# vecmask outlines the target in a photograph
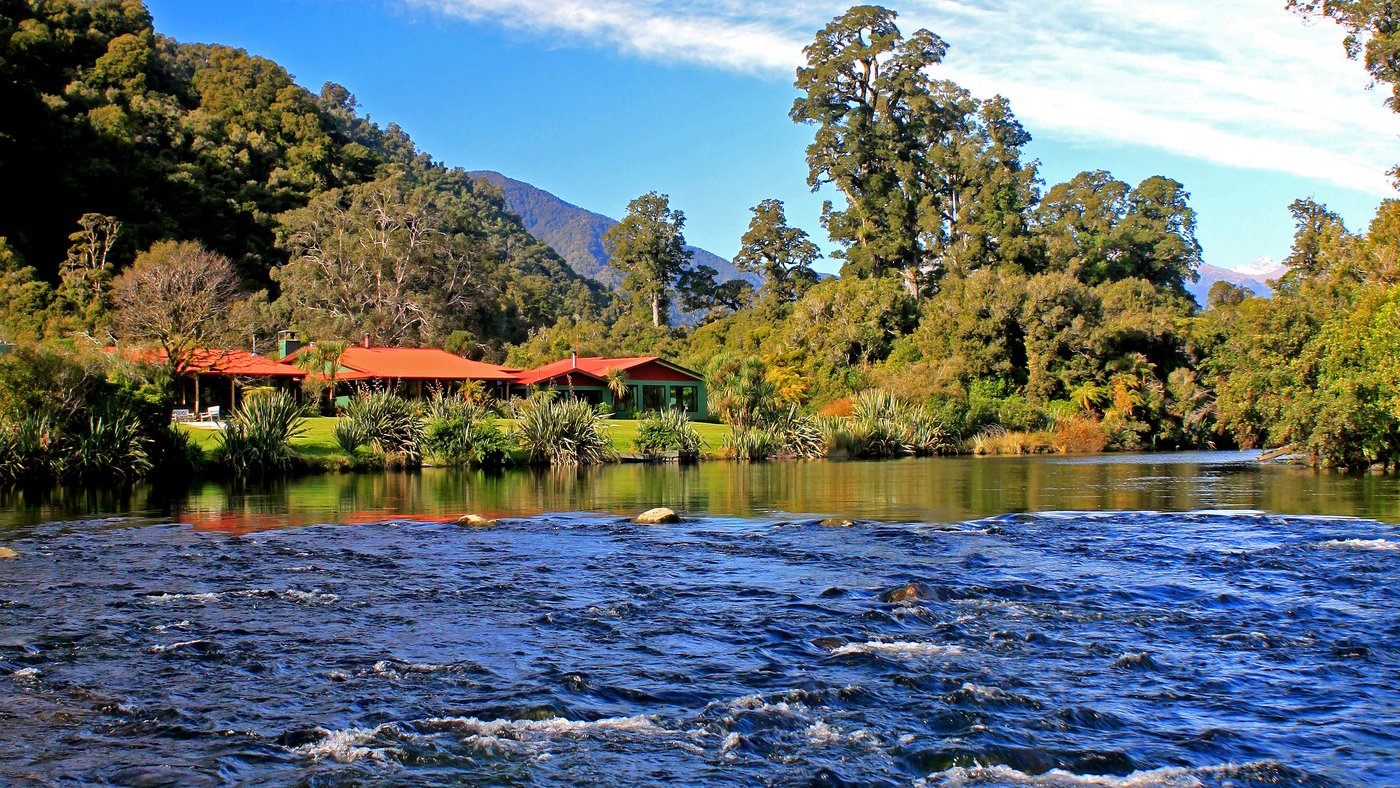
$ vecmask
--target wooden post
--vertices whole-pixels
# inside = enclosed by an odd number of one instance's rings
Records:
[[[194,372],[194,411],[197,417],[200,413],[200,389],[199,376],[198,372]]]

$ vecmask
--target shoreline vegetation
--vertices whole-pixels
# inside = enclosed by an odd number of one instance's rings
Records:
[[[525,229],[495,185],[432,159],[399,126],[372,123],[347,88],[330,82],[313,94],[275,62],[224,45],[180,43],[158,33],[140,0],[54,0],[17,6],[0,14],[0,65],[10,98],[0,122],[0,180],[29,189],[0,220],[0,484],[112,484],[214,473],[248,480],[311,470],[602,463],[633,453],[642,459],[880,457],[1279,447],[1316,466],[1387,473],[1400,469],[1400,203],[1388,198],[1363,230],[1311,199],[1294,201],[1295,241],[1270,299],[1221,281],[1199,305],[1185,289],[1204,261],[1187,186],[1162,174],[1132,184],[1096,169],[1050,185],[1023,152],[1032,138],[1003,96],[980,97],[939,76],[949,45],[932,30],[901,31],[893,9],[856,5],[816,32],[796,73],[790,118],[811,132],[807,185],[829,196],[822,218],[841,276],[818,276],[819,248],[773,198],[759,201],[732,264],[744,277],[725,281],[688,251],[685,214],[657,190],[639,196],[598,240],[608,259],[606,275],[588,279]],[[314,402],[335,403],[333,349],[362,339],[380,346],[438,347],[466,358],[527,369],[569,354],[665,357],[705,373],[715,427],[665,413],[613,423],[588,404],[540,395],[495,403],[466,388],[412,401],[383,390],[352,395],[337,422],[307,420]],[[287,328],[316,341],[330,389],[309,374],[304,392],[262,390],[256,380],[233,380],[241,406],[214,436],[171,425],[174,394],[201,348],[257,349]],[[1370,0],[1290,1],[1290,9],[1340,22],[1351,54],[1400,99],[1400,72],[1392,64],[1400,14]],[[162,361],[145,365],[109,351],[119,345]]]

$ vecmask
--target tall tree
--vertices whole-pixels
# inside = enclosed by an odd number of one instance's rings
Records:
[[[691,253],[687,250],[683,234],[685,219],[683,212],[671,209],[668,196],[651,191],[629,202],[627,216],[604,234],[603,243],[612,265],[624,274],[622,288],[650,307],[654,327],[669,325],[668,310],[682,272],[689,264]]]
[[[751,209],[753,216],[747,230],[741,239],[741,247],[733,262],[739,270],[759,274],[763,277],[762,291],[764,296],[780,303],[788,303],[795,300],[818,280],[811,266],[821,255],[817,245],[811,241],[805,231],[787,224],[783,202],[775,199],[766,199]]]
[[[159,243],[137,257],[133,265],[118,277],[113,288],[117,306],[115,326],[121,337],[140,343],[150,343],[165,353],[165,364],[178,375],[187,369],[195,352],[223,340],[227,315],[239,292],[239,281],[230,259],[196,243],[167,241]]]
[[[931,152],[946,144],[952,131],[963,123],[973,101],[952,83],[934,83],[925,71],[943,60],[948,45],[924,28],[905,38],[895,23],[897,13],[878,6],[856,6],[824,27],[804,50],[807,64],[797,70],[796,88],[804,94],[795,101],[789,116],[796,122],[815,125],[814,141],[807,150],[808,184],[815,190],[825,183],[834,184],[845,198],[845,207],[839,210],[828,200],[822,218],[832,238],[845,246],[846,269],[862,277],[897,272],[910,294],[919,294],[922,282],[939,264],[938,239],[930,243],[928,217],[941,227],[945,210],[943,196],[930,178]]]

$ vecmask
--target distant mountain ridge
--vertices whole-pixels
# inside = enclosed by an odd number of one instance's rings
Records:
[[[1245,271],[1224,268],[1208,264],[1201,264],[1198,270],[1200,278],[1196,283],[1187,283],[1187,289],[1203,309],[1207,304],[1207,297],[1210,289],[1217,281],[1225,281],[1245,288],[1262,297],[1270,297],[1273,291],[1269,282],[1282,276],[1288,269],[1270,260],[1257,260]]]
[[[494,171],[475,171],[468,174],[473,178],[486,181],[501,188],[508,208],[521,217],[526,231],[555,250],[577,274],[615,288],[620,285],[621,274],[609,264],[609,256],[603,247],[602,236],[619,221],[568,202],[545,190]],[[721,281],[744,277],[756,285],[760,282],[756,277],[739,272],[730,261],[698,247],[688,246],[693,263],[707,265],[716,270]]]

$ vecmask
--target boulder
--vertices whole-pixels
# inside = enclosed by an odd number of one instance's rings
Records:
[[[11,549],[3,547],[0,547],[0,559],[5,559],[18,558],[19,554]]]
[[[841,647],[845,645],[849,642],[847,638],[836,636],[821,636],[811,640],[811,644],[815,647],[830,651]]]
[[[854,521],[847,519],[828,518],[820,521],[819,525],[825,527],[849,528],[855,525]]]
[[[457,523],[460,525],[475,528],[485,528],[497,525],[497,521],[491,518],[475,514],[467,514],[458,519]]]
[[[928,600],[933,598],[933,593],[927,586],[921,583],[909,583],[886,591],[880,594],[880,601],[889,604],[898,604]]]
[[[660,507],[651,509],[637,516],[634,520],[635,523],[652,525],[657,524],[668,524],[680,522],[680,518],[675,511],[668,508]]]

